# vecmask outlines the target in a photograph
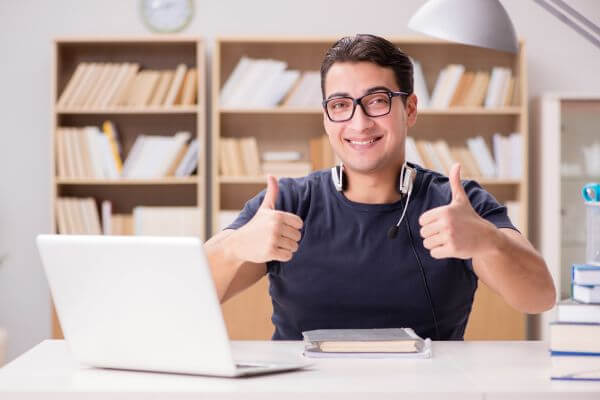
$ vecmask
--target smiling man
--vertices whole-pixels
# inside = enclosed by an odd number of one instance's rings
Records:
[[[474,181],[460,181],[460,165],[453,166],[449,177],[405,162],[405,141],[408,130],[417,122],[417,98],[413,92],[412,65],[408,57],[387,40],[373,35],[358,35],[339,40],[328,50],[321,67],[324,125],[332,148],[343,164],[331,170],[316,171],[304,178],[277,180],[269,176],[267,189],[249,201],[233,224],[209,240],[205,245],[219,297],[222,302],[253,284],[265,274],[269,275],[273,307],[274,339],[302,339],[301,332],[314,329],[412,327],[419,335],[436,339],[462,339],[479,278],[521,312],[535,313],[550,309],[555,301],[554,285],[543,259],[511,223],[504,207]]]

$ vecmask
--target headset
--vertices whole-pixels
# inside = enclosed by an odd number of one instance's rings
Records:
[[[406,198],[405,204],[401,215],[397,223],[390,228],[387,235],[389,239],[394,239],[397,235],[407,210],[412,192],[414,183],[417,173],[417,169],[404,162],[399,178],[398,191],[402,196],[402,198]],[[419,267],[426,294],[431,310],[435,329],[438,341],[441,338],[436,315],[429,287],[421,260],[415,247],[412,233],[410,229],[410,224],[407,223],[406,226],[411,246]],[[346,187],[344,180],[344,167],[342,162],[340,164],[331,168],[331,177],[336,191],[343,192]]]

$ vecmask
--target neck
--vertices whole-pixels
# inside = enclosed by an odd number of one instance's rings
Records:
[[[393,203],[401,199],[401,195],[398,191],[399,178],[401,167],[398,169],[393,169],[375,174],[370,172],[366,174],[350,170],[345,168],[345,177],[348,182],[347,188],[343,193],[349,200],[360,203],[371,204],[380,204]]]

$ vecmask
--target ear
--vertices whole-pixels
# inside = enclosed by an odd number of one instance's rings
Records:
[[[407,115],[407,124],[409,128],[413,127],[417,120],[417,106],[418,100],[416,94],[413,93],[407,97],[406,101],[406,105],[405,107]]]

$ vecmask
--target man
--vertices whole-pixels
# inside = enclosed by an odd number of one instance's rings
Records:
[[[325,130],[334,151],[343,163],[343,174],[333,173],[345,183],[336,191],[331,170],[317,171],[304,178],[277,180],[269,176],[267,189],[249,201],[233,224],[209,240],[205,245],[219,297],[222,302],[251,285],[268,272],[273,306],[274,339],[301,339],[301,331],[326,328],[366,328],[411,327],[422,336],[437,339],[462,339],[479,278],[515,308],[525,313],[537,313],[551,308],[555,301],[554,285],[543,259],[512,225],[503,207],[474,181],[460,182],[460,165],[453,165],[449,178],[417,166],[410,196],[399,191],[399,178],[405,163],[405,137],[417,118],[417,98],[413,92],[412,64],[406,55],[385,39],[370,35],[341,38],[326,54],[321,70]],[[405,208],[406,213],[395,238],[388,238],[388,230],[396,225]]]

